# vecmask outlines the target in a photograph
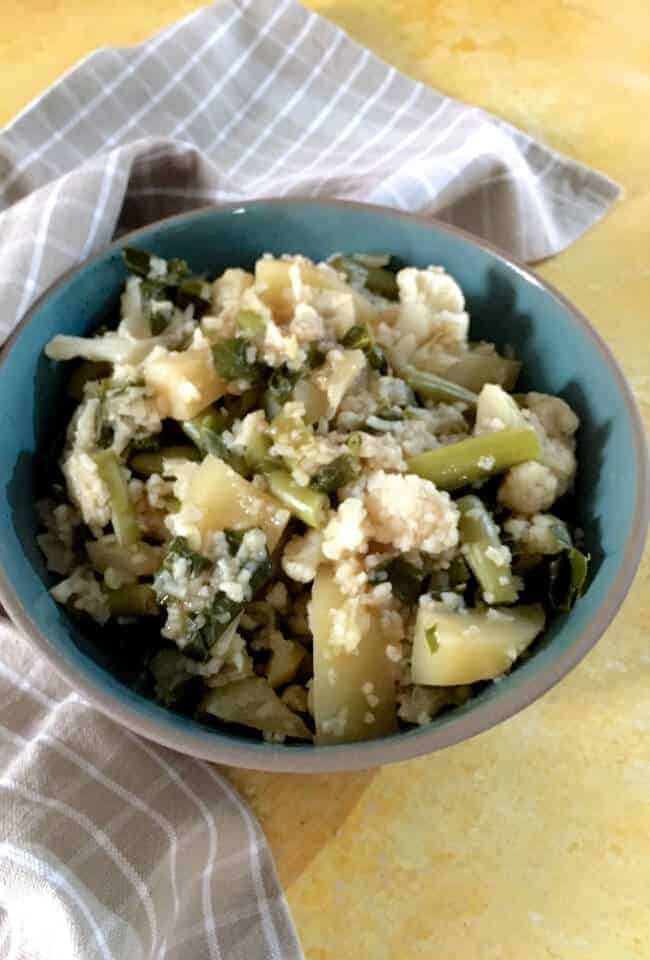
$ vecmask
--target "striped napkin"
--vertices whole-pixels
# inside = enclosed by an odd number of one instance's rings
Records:
[[[0,134],[0,248],[2,255],[0,335],[5,338],[39,295],[63,273],[128,229],[207,203],[296,194],[363,199],[441,217],[486,237],[525,261],[556,254],[605,213],[619,191],[609,179],[551,151],[503,121],[406,78],[293,0],[225,0],[187,17],[135,49],[101,49],[65,76]],[[33,960],[93,958],[251,960],[291,960],[301,955],[268,849],[253,816],[225,780],[207,765],[144,742],[93,711],[40,661],[24,638],[5,621],[0,633],[0,956]]]

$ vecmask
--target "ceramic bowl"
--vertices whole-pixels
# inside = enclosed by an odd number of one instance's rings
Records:
[[[190,755],[242,767],[283,771],[327,771],[367,767],[426,754],[478,734],[527,706],[560,680],[585,655],[606,629],[626,594],[639,561],[648,520],[647,459],[641,422],[628,385],[605,343],[576,309],[542,280],[495,249],[462,232],[421,217],[372,206],[332,201],[278,200],[199,210],[154,224],[124,238],[65,277],[36,304],[5,349],[0,370],[0,475],[0,594],[6,609],[36,647],[76,690],[100,710],[144,736]],[[37,545],[35,508],[47,453],[61,432],[66,414],[65,365],[48,362],[42,351],[55,333],[87,334],[115,312],[125,275],[119,246],[133,243],[164,257],[183,256],[196,271],[214,274],[229,266],[250,265],[263,253],[300,252],[318,260],[338,251],[389,252],[412,265],[441,264],[456,278],[465,293],[472,321],[471,339],[486,338],[501,346],[511,344],[525,365],[521,386],[563,396],[583,421],[578,440],[577,524],[582,527],[592,560],[588,590],[571,613],[554,620],[532,656],[497,683],[488,684],[467,705],[439,716],[429,725],[370,742],[322,747],[261,743],[215,729],[174,713],[145,698],[124,682],[118,640],[112,658],[93,641],[92,631],[81,631],[47,593],[52,581]]]

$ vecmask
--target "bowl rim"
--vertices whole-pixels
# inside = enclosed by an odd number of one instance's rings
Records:
[[[237,767],[275,772],[318,773],[368,768],[423,756],[478,735],[521,711],[559,682],[590,650],[612,622],[630,588],[641,559],[650,518],[650,498],[648,453],[644,427],[633,393],[614,354],[584,315],[558,289],[494,244],[463,229],[424,214],[402,211],[381,205],[341,199],[297,196],[262,198],[225,204],[208,204],[158,220],[128,232],[66,272],[35,301],[5,343],[0,354],[0,371],[9,362],[14,342],[47,300],[79,273],[156,228],[201,217],[211,213],[233,214],[260,206],[319,207],[368,211],[386,219],[413,222],[453,236],[485,251],[557,301],[592,342],[608,366],[624,400],[631,427],[637,463],[637,489],[634,510],[637,521],[625,545],[619,568],[601,603],[576,639],[544,669],[493,700],[478,704],[475,709],[451,718],[444,726],[419,729],[414,737],[399,733],[375,740],[298,749],[267,743],[232,741],[228,735],[207,729],[194,731],[175,729],[146,714],[152,701],[130,702],[108,690],[82,667],[74,664],[48,640],[26,610],[2,566],[0,570],[0,600],[14,622],[72,688],[86,697],[96,709],[146,738],[190,756]]]

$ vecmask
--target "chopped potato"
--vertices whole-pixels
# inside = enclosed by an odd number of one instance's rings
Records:
[[[287,315],[291,312],[296,299],[293,289],[289,270],[292,264],[287,261],[268,258],[258,260],[255,269],[255,279],[257,284],[264,287],[260,298],[281,317]],[[354,302],[356,321],[370,323],[376,320],[377,312],[370,302],[355,290],[331,268],[322,268],[310,263],[300,263],[300,278],[305,285],[318,289],[331,290],[351,294]]]
[[[462,685],[495,678],[509,670],[513,663],[544,628],[545,616],[541,605],[522,606],[479,610],[453,611],[441,603],[432,602],[419,608],[416,625],[412,657],[412,678],[415,683],[436,686]]]
[[[289,518],[288,511],[280,508],[276,500],[243,478],[221,460],[209,454],[191,475],[188,485],[187,497],[182,506],[191,505],[199,513],[194,519],[203,537],[209,532],[227,529],[244,530],[258,525],[266,535],[269,551],[275,550]]]
[[[375,738],[392,733],[397,729],[395,679],[395,664],[386,656],[386,644],[379,626],[374,617],[370,616],[366,625],[360,624],[359,641],[354,651],[349,652],[332,643],[332,612],[340,610],[346,604],[346,599],[335,582],[332,569],[321,565],[314,582],[309,612],[309,620],[314,640],[314,667],[313,694],[317,744],[327,744]]]
[[[161,347],[156,348],[147,359],[143,366],[145,381],[153,394],[161,416],[181,420],[191,419],[224,394],[226,390],[226,383],[217,374],[215,368],[210,347],[206,342],[204,346],[177,352],[169,351]]]

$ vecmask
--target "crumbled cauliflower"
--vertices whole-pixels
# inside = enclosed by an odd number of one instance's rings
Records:
[[[501,504],[516,513],[530,515],[547,510],[554,502],[558,493],[558,480],[549,467],[535,461],[530,461],[511,468],[506,474],[500,485],[497,496]]]
[[[368,477],[366,487],[365,506],[372,531],[372,539],[392,546],[401,552],[417,549],[429,554],[436,554],[457,545],[459,511],[446,492],[438,491],[434,484],[427,480],[411,474],[407,475],[388,474],[383,471],[376,471]]]
[[[309,583],[315,578],[317,568],[322,558],[322,550],[323,534],[317,530],[310,530],[303,536],[297,536],[290,539],[284,549],[282,559],[282,568],[288,577],[300,583]]]
[[[64,475],[70,500],[79,508],[83,520],[95,535],[99,535],[104,527],[109,523],[111,516],[111,509],[109,493],[99,474],[97,465],[91,455],[84,451],[73,451],[65,456],[62,462],[62,471]]]
[[[367,510],[362,500],[350,497],[340,504],[336,513],[330,520],[323,533],[322,553],[327,559],[339,562],[346,553],[366,553],[368,548],[367,539]]]
[[[333,432],[329,434],[317,434],[304,423],[305,408],[302,403],[292,401],[285,404],[280,417],[276,417],[270,428],[273,443],[269,451],[271,456],[283,459],[291,471],[293,479],[301,486],[306,486],[319,469],[331,462],[340,455],[348,451],[343,437]]]
[[[78,611],[86,613],[102,626],[107,621],[110,615],[107,598],[97,578],[90,567],[82,565],[75,568],[70,576],[53,587],[50,592],[56,601],[69,606]]]
[[[69,504],[56,504],[50,500],[42,500],[36,505],[40,521],[46,529],[45,533],[38,535],[37,541],[46,558],[47,567],[50,571],[63,575],[70,573],[74,566],[76,557],[75,540],[81,520],[79,512]]]

